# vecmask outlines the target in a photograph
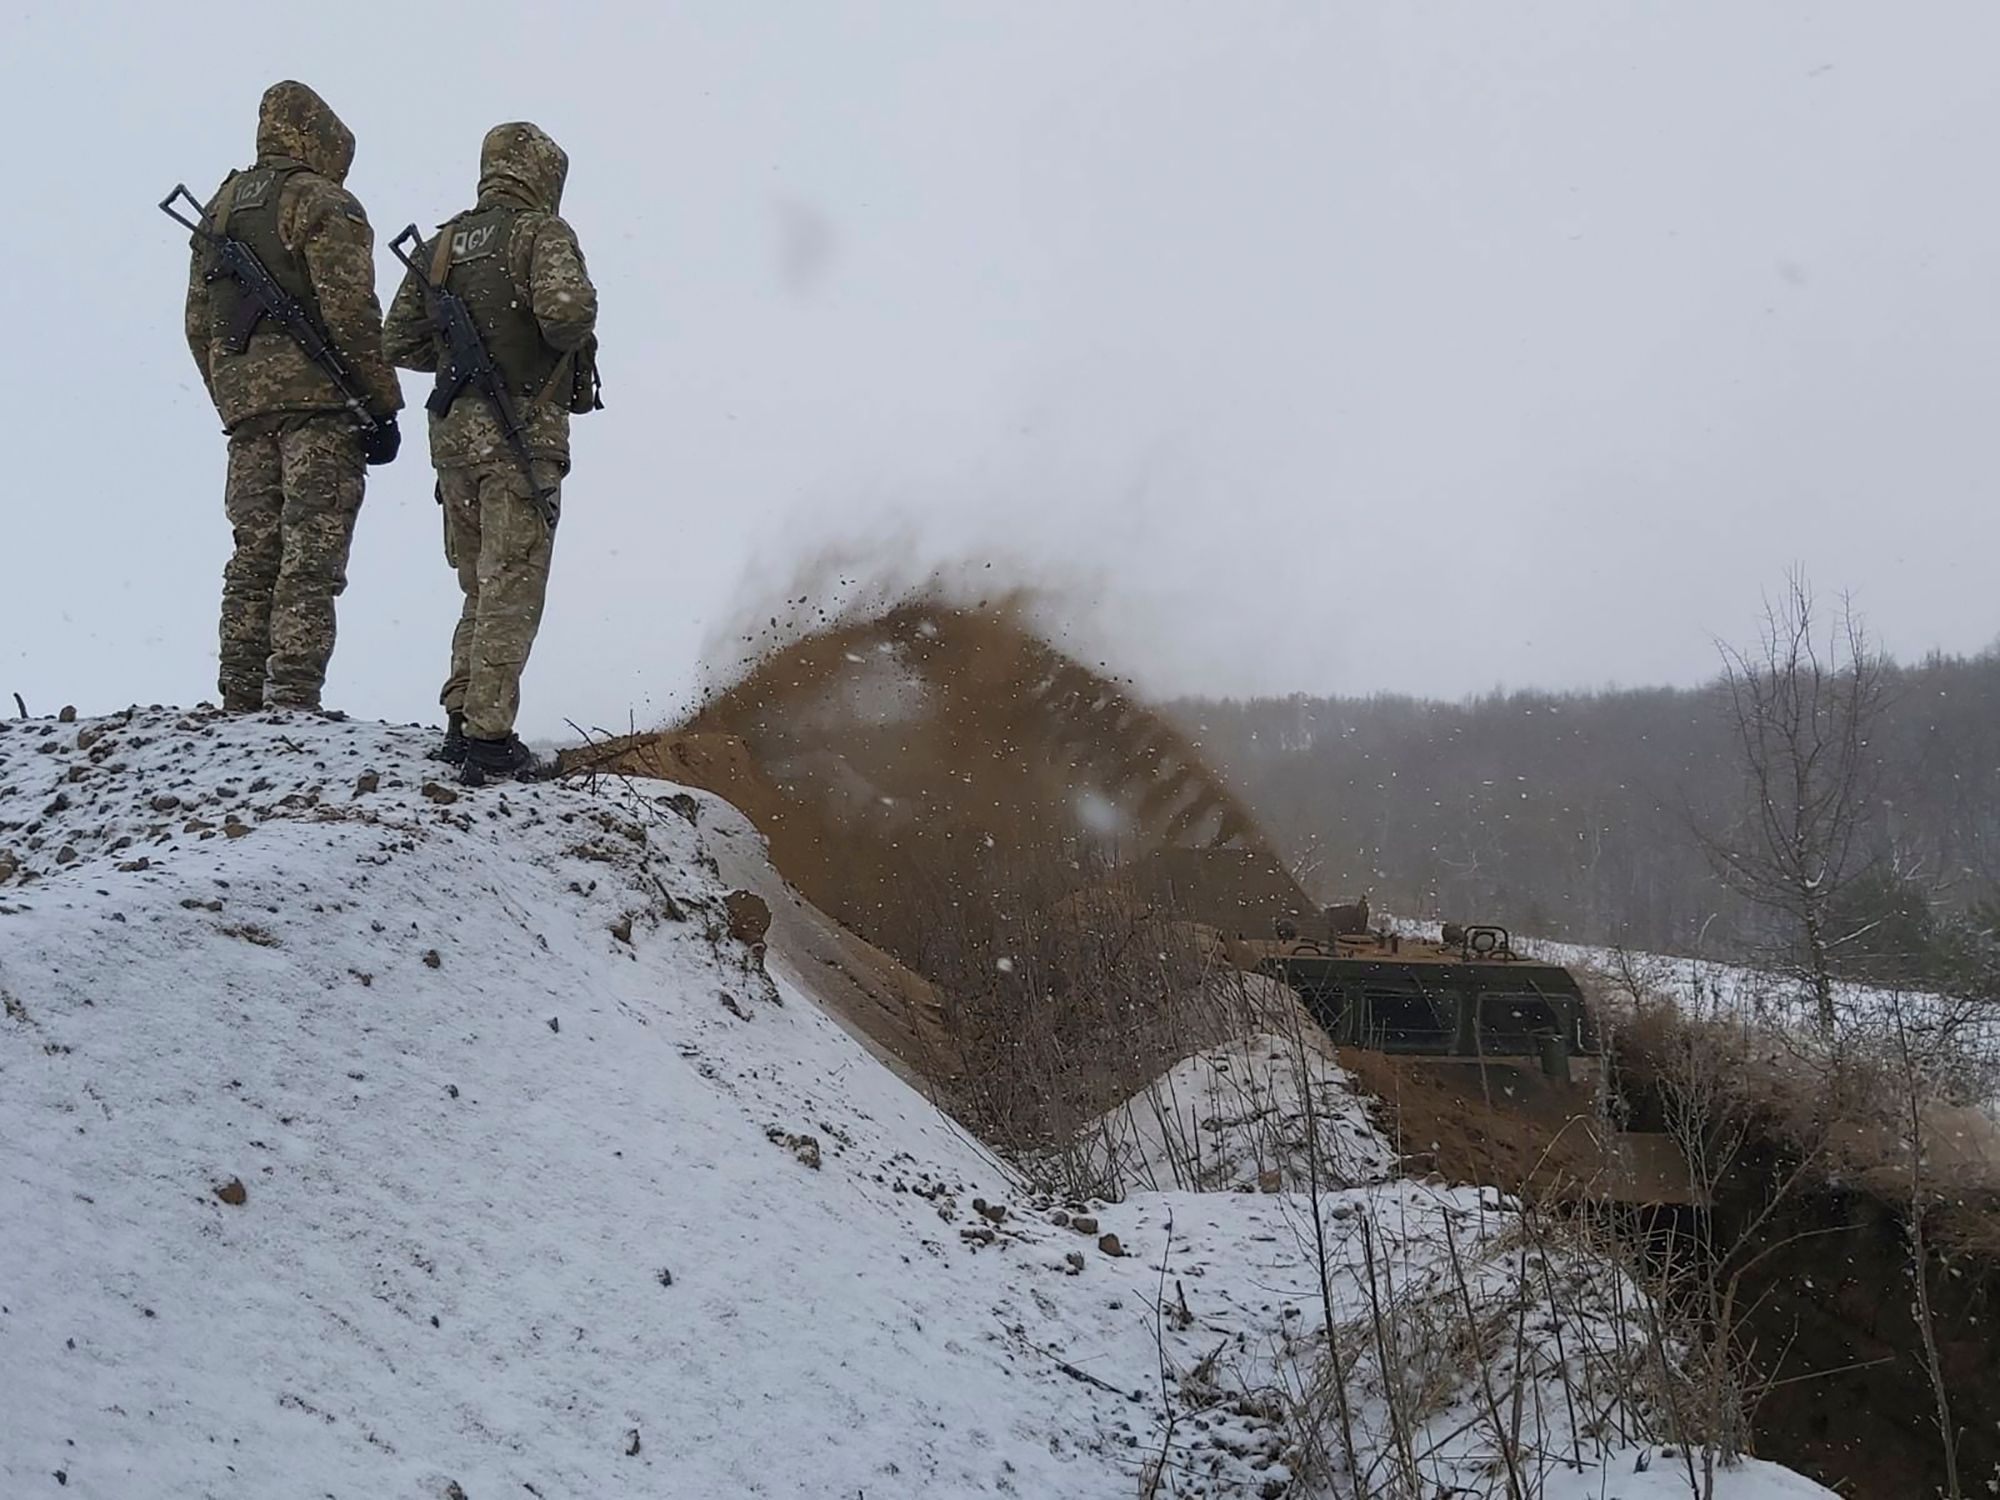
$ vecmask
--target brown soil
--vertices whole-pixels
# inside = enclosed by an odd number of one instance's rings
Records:
[[[933,1080],[956,1073],[954,1048],[943,1023],[943,1009],[936,987],[887,953],[845,928],[782,882],[773,881],[761,891],[770,909],[766,964],[788,967],[865,1046],[920,1092],[934,1094]]]
[[[1596,1082],[1565,1083],[1549,1078],[1535,1062],[1400,1056],[1343,1046],[1339,1060],[1380,1103],[1382,1123],[1399,1146],[1409,1171],[1437,1173],[1452,1182],[1495,1186],[1512,1193],[1560,1201],[1609,1198],[1627,1201],[1678,1201],[1688,1196],[1685,1171],[1672,1157],[1647,1150],[1660,1137],[1636,1138],[1612,1132],[1601,1118]]]
[[[567,770],[659,777],[713,791],[741,809],[761,831],[790,891],[760,891],[773,909],[773,959],[801,963],[851,1031],[1000,1142],[1052,1136],[1131,1093],[1188,1048],[1213,1038],[1201,975],[1225,967],[1213,931],[1161,918],[1203,898],[1235,929],[1253,924],[1250,907],[1311,908],[1239,798],[1208,771],[1185,736],[1113,682],[1036,636],[1010,601],[973,607],[923,596],[871,617],[833,621],[806,637],[774,644],[743,678],[678,726],[581,747],[565,756]]]
[[[952,1066],[937,989],[919,974],[826,914],[804,891],[839,892],[839,848],[807,809],[781,794],[753,764],[742,741],[726,734],[649,733],[618,737],[563,752],[564,771],[655,778],[716,793],[743,812],[764,835],[771,854],[770,864],[727,873],[765,907],[767,964],[789,966],[872,1052],[915,1087],[928,1092],[927,1075]]]
[[[1276,890],[1302,909],[1308,905],[1246,807],[1206,766],[1183,734],[1111,681],[1037,637],[1010,603],[965,607],[923,597],[869,618],[839,622],[776,649],[681,725],[572,751],[567,764],[677,779],[715,791],[742,809],[768,838],[774,861],[815,906],[910,964],[920,964],[923,938],[911,926],[942,892],[961,902],[991,903],[1024,854],[1094,846],[1131,863],[1175,849],[1231,850],[1231,885],[1243,883],[1242,865],[1255,867],[1260,894]]]

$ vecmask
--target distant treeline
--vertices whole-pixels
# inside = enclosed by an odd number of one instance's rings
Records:
[[[1455,704],[1401,697],[1184,700],[1172,706],[1217,768],[1243,791],[1311,889],[1330,901],[1368,892],[1375,907],[1401,915],[1498,922],[1535,934],[1660,951],[1723,953],[1746,946],[1753,918],[1715,878],[1693,826],[1721,830],[1745,805],[1725,696],[1719,688],[1501,693]],[[1867,834],[1878,906],[1990,911],[2000,888],[2000,649],[1973,658],[1938,657],[1890,671],[1892,702],[1874,748],[1878,778]]]

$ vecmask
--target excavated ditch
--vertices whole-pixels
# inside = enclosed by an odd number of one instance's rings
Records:
[[[1641,1215],[1641,1243],[1697,1255],[1704,1244],[1744,1273],[1737,1298],[1751,1377],[1765,1387],[1751,1414],[1756,1452],[1860,1500],[1898,1500],[1947,1493],[1944,1448],[1917,1310],[1908,1198],[1885,1175],[1868,1171],[1848,1149],[1804,1156],[1796,1113],[1776,1104],[1736,1115],[1746,1137],[1705,1208],[1661,1207]],[[1927,1192],[1928,1290],[1964,1494],[1985,1494],[2000,1481],[2000,1345],[1993,1336],[2000,1309],[2000,1200],[1987,1189],[1943,1185]],[[1658,1066],[1643,1040],[1620,1048],[1621,1088],[1641,1107],[1656,1106]]]

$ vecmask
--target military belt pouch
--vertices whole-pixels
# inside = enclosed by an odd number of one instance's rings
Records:
[[[562,403],[570,413],[580,415],[603,409],[600,378],[597,363],[597,341],[593,334],[579,348],[564,355],[539,395],[541,403]]]

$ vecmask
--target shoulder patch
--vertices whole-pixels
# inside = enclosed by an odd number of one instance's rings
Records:
[[[309,181],[309,189],[313,194],[313,210],[330,215],[335,214],[365,226],[368,221],[360,202],[344,188],[316,177]]]

